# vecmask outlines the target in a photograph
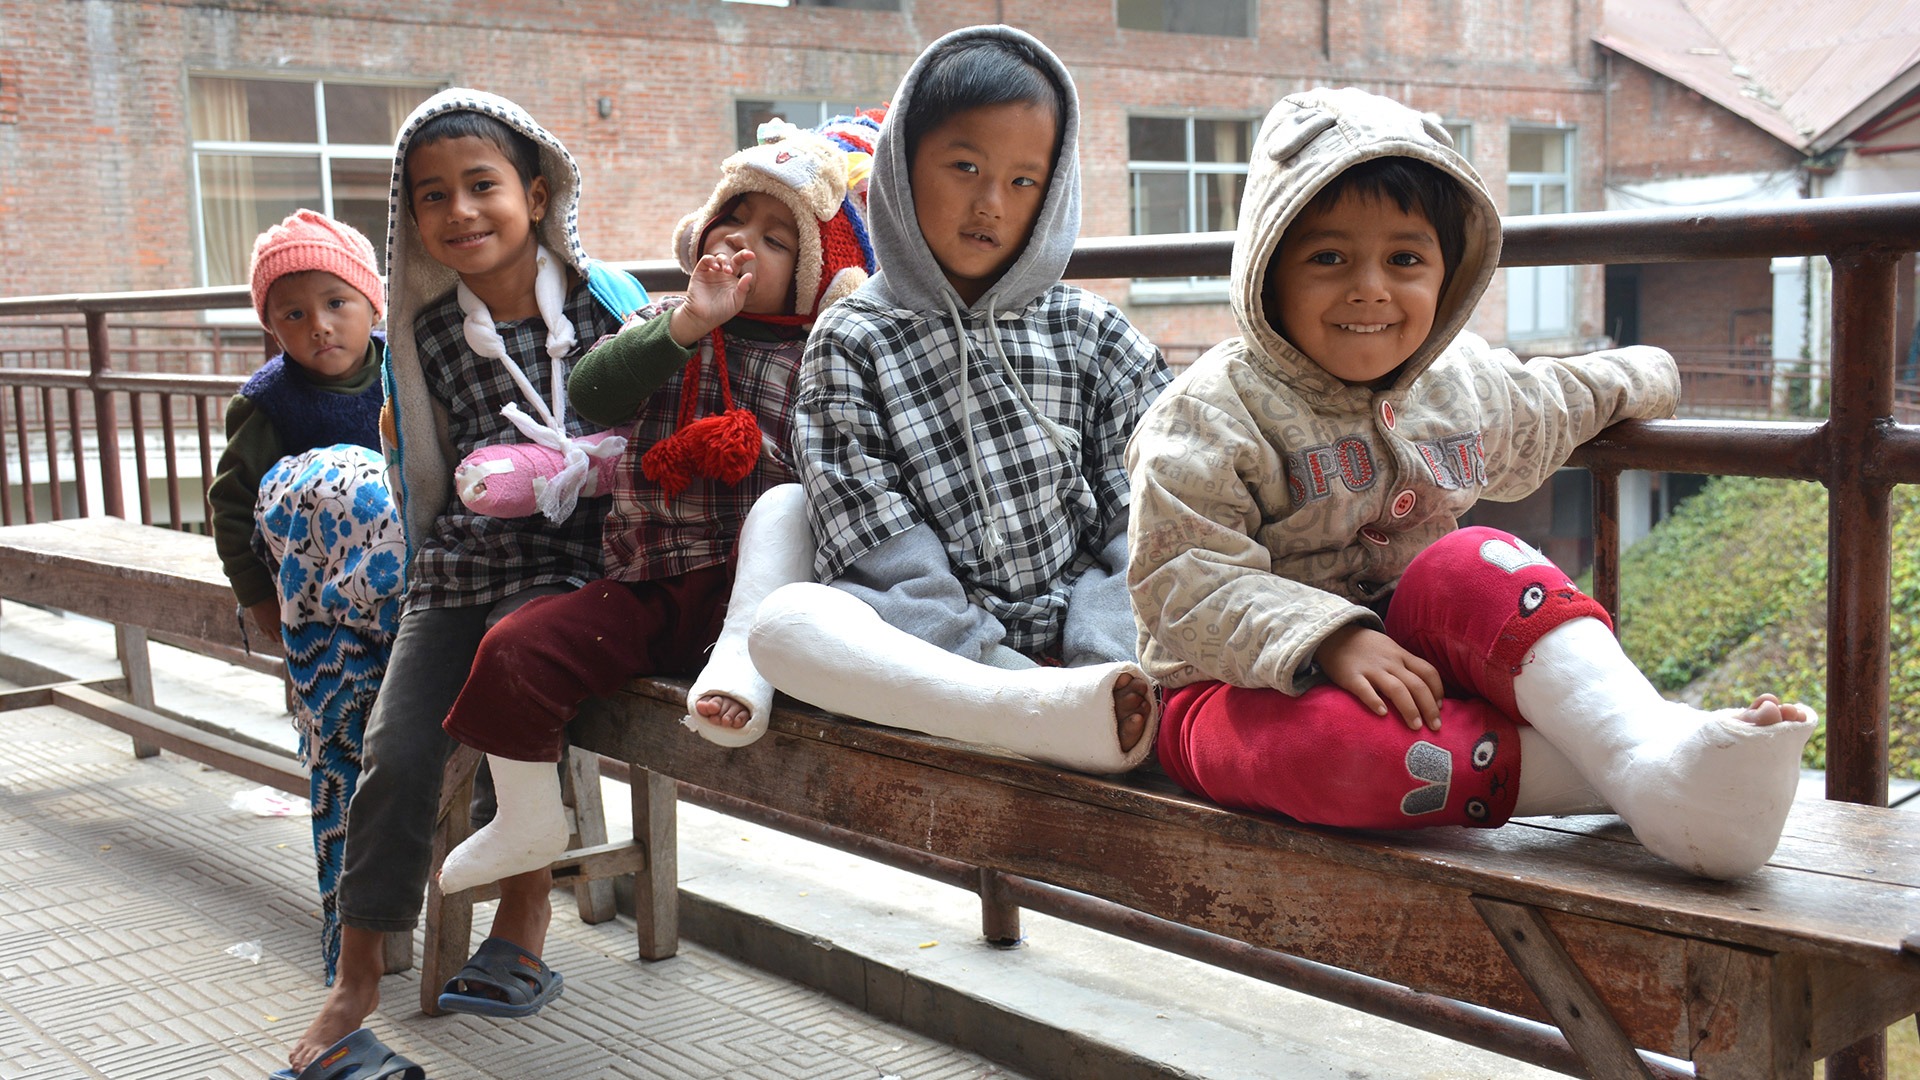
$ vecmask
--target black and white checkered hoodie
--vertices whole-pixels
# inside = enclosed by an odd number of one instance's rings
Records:
[[[891,116],[904,117],[927,57],[955,38],[997,36],[1022,42],[1051,67],[1064,91],[1061,149],[1032,237],[1013,265],[975,303],[966,305],[948,282],[918,228],[902,134],[890,122],[878,141],[870,197],[870,228],[881,269],[857,294],[828,311],[814,327],[803,366],[792,445],[818,547],[816,575],[871,602],[890,623],[967,658],[1013,667],[1044,657],[1074,664],[1133,658],[1135,633],[1124,590],[1128,489],[1122,454],[1137,419],[1170,377],[1158,350],[1107,300],[1060,282],[1079,227],[1078,106],[1066,67],[1035,39],[1008,26],[959,30],[927,48],[892,97]]]

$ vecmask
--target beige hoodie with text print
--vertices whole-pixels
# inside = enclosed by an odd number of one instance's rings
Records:
[[[1145,671],[1169,689],[1209,679],[1297,694],[1319,681],[1311,662],[1320,643],[1345,624],[1382,625],[1367,605],[1388,595],[1413,557],[1448,531],[1477,499],[1518,500],[1544,484],[1577,446],[1617,420],[1671,416],[1679,393],[1676,367],[1664,350],[1636,345],[1574,357],[1522,360],[1463,329],[1498,264],[1499,214],[1478,178],[1434,118],[1362,91],[1317,89],[1285,98],[1270,113],[1255,144],[1232,262],[1231,298],[1241,336],[1219,344],[1182,374],[1145,414],[1128,447],[1131,504],[1129,581]],[[1331,376],[1281,336],[1265,308],[1266,271],[1289,224],[1332,177],[1363,160],[1399,155],[1431,163],[1458,181],[1468,202],[1465,251],[1440,297],[1431,336],[1383,386],[1351,385]]]

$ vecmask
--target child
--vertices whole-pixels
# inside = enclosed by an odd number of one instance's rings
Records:
[[[371,242],[351,226],[303,208],[261,234],[254,243],[249,274],[254,308],[265,330],[283,349],[246,382],[225,413],[227,441],[208,492],[214,541],[238,602],[261,630],[283,641],[299,701],[295,711],[302,760],[310,770],[310,800],[322,916],[322,953],[328,984],[334,977],[339,947],[337,893],[346,806],[358,781],[364,720],[378,688],[394,628],[400,565],[393,553],[378,550],[398,535],[377,454],[384,336],[371,329],[383,316],[384,294]]]
[[[1124,596],[1127,491],[1120,453],[1138,415],[1169,377],[1158,352],[1110,303],[1059,281],[1079,229],[1078,102],[1067,70],[1045,46],[1020,30],[993,25],[956,31],[928,46],[898,88],[879,138],[870,193],[880,274],[816,325],[808,346],[793,439],[819,584],[788,584],[759,604],[750,643],[752,664],[776,687],[825,708],[871,721],[999,747],[1065,767],[1113,773],[1138,765],[1152,746],[1153,705],[1147,683],[1133,661],[1134,633]],[[807,525],[794,525],[785,550],[805,550]]]
[[[865,282],[875,263],[861,217],[848,197],[849,153],[823,137],[785,126],[762,134],[773,139],[729,156],[709,201],[677,224],[672,246],[690,277],[688,294],[644,309],[617,336],[593,349],[578,365],[569,384],[577,408],[597,421],[633,424],[633,447],[616,465],[604,534],[605,578],[571,594],[533,601],[500,623],[483,642],[464,690],[445,721],[447,733],[486,752],[500,808],[492,821],[447,856],[439,880],[448,893],[546,865],[565,848],[568,832],[554,765],[565,750],[564,730],[583,700],[613,692],[636,675],[693,672],[720,631],[743,521],[761,494],[794,478],[784,454],[807,327],[824,310]]]
[[[1310,91],[1281,100],[1265,123],[1254,151],[1232,266],[1232,302],[1243,335],[1209,351],[1147,413],[1129,448],[1133,504],[1130,582],[1144,667],[1168,689],[1157,750],[1162,767],[1185,788],[1225,805],[1272,811],[1317,824],[1383,829],[1445,824],[1497,827],[1511,816],[1618,811],[1650,851],[1697,874],[1728,879],[1756,870],[1773,852],[1796,786],[1799,751],[1815,724],[1811,710],[1764,696],[1749,709],[1707,714],[1662,699],[1619,650],[1604,610],[1526,542],[1488,528],[1457,529],[1457,520],[1478,498],[1519,499],[1546,481],[1578,444],[1620,419],[1671,416],[1679,387],[1669,355],[1645,346],[1525,363],[1462,330],[1497,266],[1501,223],[1487,192],[1436,123],[1394,102],[1349,89]]]
[[[396,144],[388,244],[392,336],[385,375],[392,412],[390,476],[399,501],[409,557],[407,591],[385,681],[366,726],[366,763],[349,817],[339,910],[344,924],[339,979],[289,1058],[296,1073],[324,1054],[331,1069],[357,1063],[368,1069],[390,1052],[356,1030],[377,1004],[382,932],[412,928],[427,880],[443,767],[452,745],[439,728],[489,627],[532,596],[569,590],[599,576],[599,524],[606,502],[577,498],[587,459],[573,441],[590,430],[568,412],[563,388],[570,363],[646,300],[636,282],[588,260],[576,237],[579,172],[562,145],[515,104],[492,95],[457,87],[429,97],[403,124]],[[456,1008],[495,1015],[529,1015],[560,991],[561,979],[538,960],[550,914],[548,874],[538,871],[503,882],[492,935],[449,987]],[[555,446],[574,467],[547,491],[547,513],[519,520],[476,516],[450,499],[453,462],[478,447],[529,437]]]
[[[384,316],[384,293],[372,243],[354,227],[302,208],[257,237],[250,261],[251,297],[262,326],[283,350],[248,379],[226,411],[226,443],[208,492],[216,548],[237,599],[261,631],[277,637],[282,625],[273,569],[253,551],[255,503],[261,480],[279,458],[340,442],[379,449],[378,417],[383,398],[378,372],[385,356],[385,337],[371,328]]]

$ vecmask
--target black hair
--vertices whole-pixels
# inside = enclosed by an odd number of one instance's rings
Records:
[[[1027,42],[1005,38],[973,38],[950,44],[929,59],[918,78],[900,121],[907,163],[911,164],[922,136],[956,114],[973,108],[1022,102],[1048,108],[1055,120],[1053,161],[1057,163],[1065,131],[1066,92],[1047,60]]]
[[[1459,181],[1433,164],[1413,158],[1393,156],[1370,159],[1343,170],[1316,193],[1299,214],[1328,210],[1347,195],[1391,201],[1404,213],[1420,212],[1434,228],[1441,251],[1444,272],[1442,294],[1464,257],[1466,223],[1470,202]]]
[[[523,186],[530,186],[536,178],[542,175],[539,146],[531,137],[497,118],[466,109],[459,109],[439,114],[424,122],[409,139],[407,153],[409,160],[403,167],[403,191],[410,205],[412,196],[410,159],[414,149],[449,139],[468,137],[480,139],[494,146],[512,163]]]

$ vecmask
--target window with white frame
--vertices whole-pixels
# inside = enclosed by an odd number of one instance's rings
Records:
[[[1457,152],[1471,163],[1473,159],[1472,148],[1472,127],[1469,121],[1446,121],[1442,125],[1452,139]]]
[[[1250,38],[1254,36],[1254,0],[1116,0],[1116,26],[1127,29]]]
[[[393,85],[311,78],[294,80],[195,74],[189,78],[189,115],[201,280],[210,286],[244,284],[253,243],[258,234],[299,208],[317,210],[355,226],[367,235],[383,260],[394,137],[406,116],[436,88],[431,85]]]
[[[1238,118],[1131,116],[1128,121],[1129,141],[1130,231],[1135,235],[1235,230],[1258,121]],[[1226,297],[1224,278],[1147,278],[1136,280],[1130,293],[1133,300],[1217,300]]]
[[[1565,213],[1571,210],[1573,134],[1570,130],[1513,128],[1509,135],[1507,216]],[[1509,337],[1516,339],[1562,336],[1573,333],[1573,274],[1569,266],[1506,268]]]
[[[740,99],[735,102],[737,148],[744,148],[757,144],[759,126],[777,117],[802,128],[813,128],[833,116],[854,115],[861,106],[850,103],[839,103],[819,99],[755,100]]]

